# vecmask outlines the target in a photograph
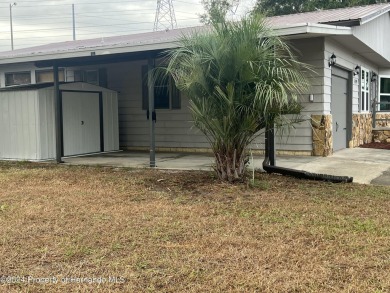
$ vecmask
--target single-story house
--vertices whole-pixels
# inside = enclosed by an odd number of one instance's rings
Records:
[[[169,84],[162,85],[166,90],[153,91],[145,83],[145,74],[155,63],[162,51],[177,46],[177,40],[181,35],[205,28],[197,27],[95,39],[63,42],[0,53],[0,128],[10,127],[10,112],[2,102],[10,91],[17,92],[20,86],[54,82],[52,113],[55,126],[51,133],[56,139],[56,150],[45,159],[55,158],[59,161],[64,153],[63,146],[67,144],[62,127],[64,102],[61,96],[61,83],[88,83],[99,87],[100,92],[104,87],[118,94],[119,148],[126,150],[151,150],[151,165],[154,165],[153,151],[208,151],[209,146],[204,136],[192,126],[188,100]],[[287,39],[298,52],[300,60],[311,65],[317,73],[310,77],[311,88],[307,94],[301,95],[300,101],[304,107],[303,114],[308,118],[286,137],[277,137],[276,149],[280,153],[327,156],[340,149],[357,146],[372,141],[373,128],[390,126],[390,121],[380,119],[390,118],[390,21],[390,3],[319,11],[266,18],[277,34]],[[264,150],[264,141],[260,138],[250,147],[254,150]],[[8,158],[1,155],[4,144],[0,143],[0,158]],[[21,158],[16,152],[11,159]],[[12,143],[24,143],[24,138]],[[384,130],[380,136],[384,137],[388,133]],[[7,139],[2,131],[1,140]]]

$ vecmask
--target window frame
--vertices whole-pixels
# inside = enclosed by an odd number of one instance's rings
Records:
[[[16,71],[12,72],[5,72],[4,76],[5,80],[5,87],[16,86],[20,85],[24,85],[31,84],[32,78],[32,76],[31,71]],[[8,79],[7,76],[12,74],[13,76],[13,80],[15,80],[14,77],[14,75],[19,74],[29,74],[29,82],[25,83],[15,83],[9,84],[7,83]]]
[[[181,110],[181,95],[180,91],[176,87],[174,81],[172,77],[168,77],[159,83],[154,85],[154,98],[155,110]],[[148,76],[147,77],[148,70],[148,65],[143,65],[141,70],[142,74],[142,110],[148,110],[148,101],[149,103],[148,94],[149,89],[147,84]],[[167,88],[168,92],[168,105],[167,107],[155,106],[160,104],[155,100],[158,99],[158,89],[163,87]]]
[[[390,81],[390,75],[382,75],[378,77],[380,78],[379,79],[378,88],[379,86],[378,95],[378,100],[377,111],[380,112],[390,112],[390,105],[386,105],[389,106],[389,110],[381,110],[380,105],[382,95],[383,96],[390,96],[390,93],[382,93],[381,84],[381,80],[384,79],[389,79]]]
[[[95,85],[99,86],[100,82],[99,78],[100,74],[99,73],[99,69],[77,69],[73,71],[74,81],[75,82],[84,82]],[[92,80],[88,80],[88,76],[92,73],[96,75],[96,80],[90,81]],[[81,77],[81,79],[80,80],[76,80],[76,73],[79,73]]]
[[[50,82],[54,82],[54,73],[53,69],[44,69],[40,70],[35,70],[35,83],[38,84]],[[53,76],[53,80],[51,81],[46,81],[38,82],[38,74],[40,74],[41,73],[51,73]],[[61,82],[65,82],[65,69],[63,68],[61,68],[58,70],[59,74],[59,81]],[[62,73],[62,77],[61,75]]]
[[[370,111],[370,100],[371,84],[370,72],[367,68],[361,67],[360,74],[360,80],[359,85],[360,89],[359,94],[359,100],[360,106],[359,104],[360,112],[363,113],[369,113]]]

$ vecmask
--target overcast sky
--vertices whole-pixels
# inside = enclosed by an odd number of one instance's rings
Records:
[[[73,39],[72,18],[72,3],[74,3],[76,28],[76,39],[84,39],[148,32],[153,30],[157,4],[157,0],[114,0],[106,2],[102,0],[67,0],[45,1],[29,0],[17,1],[12,7],[13,30],[14,40],[14,49],[28,47],[62,41],[69,41]],[[178,27],[185,27],[199,25],[199,14],[203,13],[203,8],[200,0],[173,0],[174,8]],[[14,2],[1,0],[0,5],[0,51],[7,51],[11,49],[10,19],[10,11],[9,4]],[[235,14],[236,18],[248,11],[253,6],[254,0],[240,0]]]

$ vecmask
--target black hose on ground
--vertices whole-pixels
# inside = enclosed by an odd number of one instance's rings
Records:
[[[311,173],[306,171],[287,168],[275,166],[276,164],[276,156],[274,138],[274,128],[267,128],[265,135],[265,158],[263,162],[263,170],[269,173],[276,173],[302,179],[312,180],[325,181],[335,183],[341,183],[343,182],[348,183],[353,182],[353,177],[343,176],[338,176],[323,174]]]
[[[335,183],[349,183],[353,182],[353,177],[343,176],[337,176],[324,174],[312,173],[306,171],[274,166],[269,165],[267,157],[263,162],[263,169],[268,173],[276,173],[302,179],[314,180],[330,182]]]

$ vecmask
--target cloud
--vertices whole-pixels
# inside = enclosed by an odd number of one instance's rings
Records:
[[[113,0],[107,3],[100,0],[78,0],[75,4],[76,39],[86,39],[153,31],[157,4],[157,0]],[[69,41],[73,39],[72,9],[72,0],[66,0],[48,1],[26,0],[24,1],[17,1],[17,5],[12,7],[14,44],[15,49],[63,41]],[[173,0],[174,8],[178,27],[199,26],[199,14],[203,13],[203,8],[199,0]],[[9,4],[0,4],[0,51],[6,51],[11,49]],[[252,5],[253,0],[245,0],[240,3],[238,13],[242,13],[247,7]]]

